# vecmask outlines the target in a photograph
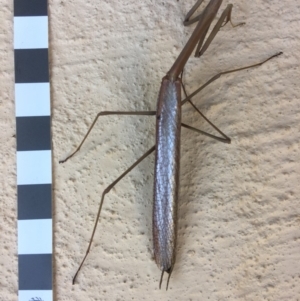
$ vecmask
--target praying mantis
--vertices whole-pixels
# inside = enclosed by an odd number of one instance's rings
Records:
[[[182,82],[182,72],[187,61],[196,47],[195,56],[199,57],[204,54],[222,26],[230,22],[233,28],[244,24],[243,22],[235,25],[231,21],[232,3],[227,6],[214,27],[206,39],[211,23],[215,18],[223,0],[211,0],[202,12],[195,17],[191,18],[203,1],[198,0],[185,17],[184,25],[189,25],[198,22],[191,36],[171,68],[163,77],[157,103],[156,111],[138,111],[134,112],[124,111],[105,111],[98,113],[83,139],[75,151],[59,163],[64,163],[78,152],[99,118],[103,116],[116,115],[156,116],[156,144],[151,148],[107,187],[103,191],[95,223],[86,253],[73,279],[73,285],[90,250],[95,233],[106,194],[126,175],[143,160],[155,151],[154,183],[153,210],[153,241],[154,259],[161,272],[159,288],[161,288],[164,272],[168,273],[166,288],[167,290],[176,259],[177,228],[179,187],[180,155],[180,144],[181,126],[225,143],[231,143],[231,139],[220,130],[199,111],[192,101],[193,97],[211,83],[224,75],[259,66],[283,53],[281,51],[258,63],[251,65],[219,73],[214,76],[203,85],[188,96]],[[188,102],[221,136],[216,136],[202,131],[186,124],[181,122],[181,107]],[[182,91],[186,98],[181,99]]]

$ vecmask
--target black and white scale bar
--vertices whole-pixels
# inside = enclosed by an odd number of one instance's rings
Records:
[[[15,67],[15,103],[17,135],[17,172],[18,206],[18,249],[19,283],[19,301],[53,301],[52,284],[52,180],[51,144],[50,93],[48,59],[48,23],[47,0],[14,0],[14,45]]]

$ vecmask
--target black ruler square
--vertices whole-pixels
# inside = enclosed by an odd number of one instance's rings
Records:
[[[15,83],[30,83],[49,82],[48,59],[48,49],[46,48],[44,49],[15,49]]]
[[[52,254],[35,254],[33,255],[19,255],[19,290],[52,290]]]
[[[28,16],[47,16],[47,0],[14,0],[14,15],[15,17]]]
[[[18,220],[37,219],[52,219],[52,184],[36,184],[34,185],[18,185]]]
[[[25,151],[46,150],[51,150],[51,144],[50,121],[50,116],[36,116],[38,117],[33,116],[33,117],[16,117],[17,137],[17,151]]]

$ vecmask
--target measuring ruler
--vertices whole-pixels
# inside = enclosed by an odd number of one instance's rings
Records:
[[[14,45],[15,67],[15,104],[17,137],[17,150],[18,228],[18,260],[19,282],[19,301],[53,301],[52,284],[52,170],[50,98],[50,91],[48,61],[48,23],[47,0],[14,0]]]

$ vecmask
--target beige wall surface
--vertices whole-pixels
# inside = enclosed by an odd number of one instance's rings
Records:
[[[169,69],[195,27],[184,27],[182,23],[184,16],[193,4],[194,0],[134,1],[70,1],[49,1],[49,36],[52,113],[53,171],[54,277],[54,300],[288,300],[297,300],[300,295],[300,208],[299,204],[300,160],[299,133],[300,111],[300,32],[300,5],[298,0],[233,1],[233,22],[245,21],[246,25],[233,29],[229,24],[223,27],[203,57],[190,59],[185,70],[184,82],[189,94],[216,73],[256,63],[279,51],[284,53],[260,67],[224,76],[199,93],[194,99],[195,103],[204,114],[233,140],[230,145],[220,143],[186,129],[182,129],[178,244],[177,259],[168,291],[158,289],[160,273],[153,260],[151,226],[154,155],[147,158],[108,193],[91,250],[74,287],[71,281],[85,252],[93,226],[101,194],[105,188],[154,144],[155,117],[113,116],[101,117],[79,153],[62,166],[57,161],[66,157],[79,143],[98,112],[108,110],[154,110],[161,79]],[[13,42],[13,7],[11,1],[1,0],[0,22],[1,72],[0,90],[1,172],[0,238],[1,252],[0,300],[17,300],[16,189]],[[206,131],[214,132],[188,104],[183,109],[183,122]],[[222,9],[230,2],[225,0]]]

